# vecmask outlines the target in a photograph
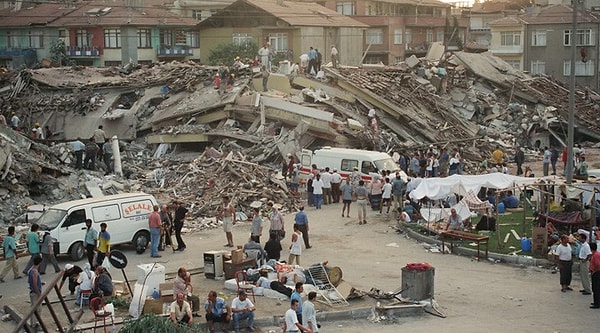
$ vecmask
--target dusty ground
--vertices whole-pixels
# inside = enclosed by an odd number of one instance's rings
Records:
[[[389,228],[392,222],[384,217],[375,217],[371,210],[368,225],[358,225],[356,218],[340,218],[340,204],[325,206],[321,211],[307,210],[310,220],[312,249],[303,251],[302,262],[306,264],[325,260],[343,269],[344,279],[359,289],[368,290],[373,287],[386,291],[396,290],[401,284],[401,267],[410,262],[428,262],[436,268],[435,283],[435,298],[446,315],[445,319],[429,315],[404,318],[396,325],[373,324],[364,320],[326,323],[321,331],[354,332],[395,332],[399,329],[409,329],[413,332],[439,331],[450,332],[479,332],[486,330],[493,332],[580,332],[589,329],[589,322],[600,315],[599,311],[590,309],[591,296],[583,296],[578,292],[580,285],[577,274],[572,284],[575,291],[561,294],[557,275],[548,270],[532,267],[517,267],[491,263],[486,260],[479,262],[465,257],[428,253],[421,244],[396,233]],[[203,266],[202,252],[223,249],[225,238],[221,230],[213,230],[184,236],[189,248],[183,253],[162,252],[161,262],[169,272],[174,272],[181,264],[191,268]],[[24,280],[13,281],[9,276],[6,283],[0,285],[0,293],[5,295],[0,301],[1,305],[12,303],[23,311],[27,310],[27,286]],[[283,314],[287,308],[286,303],[278,305],[276,300],[260,297],[256,300],[259,318]],[[192,279],[202,300],[210,289],[223,291],[221,282],[207,279],[200,275],[195,275]],[[129,259],[127,275],[135,280],[137,263],[150,263],[149,251],[140,256],[130,249],[125,249]],[[234,229],[235,244],[242,244],[249,232],[249,224],[238,224]],[[351,302],[351,308],[371,305],[375,302],[368,298]],[[13,327],[12,323],[1,322],[0,331],[9,332]],[[292,215],[287,215],[286,219],[287,227],[291,227]],[[115,280],[121,277],[118,271],[113,273]],[[52,273],[44,276],[46,280],[51,280]],[[26,264],[24,258],[19,260],[21,265]],[[61,259],[61,264],[68,262]],[[357,216],[354,209],[352,215]]]

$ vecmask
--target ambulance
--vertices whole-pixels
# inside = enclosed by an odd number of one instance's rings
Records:
[[[330,171],[337,169],[338,173],[344,178],[348,178],[352,173],[355,167],[361,172],[362,179],[366,181],[371,181],[374,175],[378,174],[383,170],[390,170],[393,178],[397,171],[401,171],[400,167],[396,164],[388,153],[355,149],[325,147],[312,151],[307,149],[303,149],[299,157],[300,161],[300,173],[303,178],[307,178],[311,171],[311,167],[314,163],[318,169],[323,169],[329,167]],[[400,172],[405,181],[407,177],[404,172]]]

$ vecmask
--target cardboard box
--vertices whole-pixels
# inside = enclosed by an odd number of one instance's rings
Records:
[[[244,259],[244,254],[242,249],[236,249],[231,251],[231,260],[233,264],[237,264],[242,262]]]
[[[255,267],[256,265],[256,260],[253,258],[248,258],[239,263],[234,263],[231,261],[225,261],[224,264],[224,271],[225,277],[226,279],[230,279],[234,277],[235,273],[235,272],[246,269]]]
[[[146,314],[163,314],[163,304],[164,302],[160,299],[156,300],[152,299],[146,299],[144,305],[143,312],[141,313]]]
[[[532,243],[532,253],[543,255],[547,252],[547,239],[548,235],[547,231],[545,227],[534,227],[532,230],[532,235],[531,239]]]

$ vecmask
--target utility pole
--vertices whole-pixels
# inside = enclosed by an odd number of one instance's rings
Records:
[[[573,162],[574,156],[573,152],[574,142],[574,123],[575,101],[576,78],[575,74],[576,68],[576,60],[577,54],[576,50],[577,44],[577,5],[582,0],[572,0],[572,9],[573,13],[571,35],[570,33],[571,51],[570,78],[569,93],[568,127],[567,142],[567,157],[565,173],[567,184],[571,184],[573,180]]]

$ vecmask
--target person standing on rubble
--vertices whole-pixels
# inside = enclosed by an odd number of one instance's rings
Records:
[[[557,149],[555,145],[551,145],[550,153],[551,151],[550,161],[552,169],[552,175],[556,175],[556,166],[558,159],[559,155],[559,151]]]
[[[96,158],[99,148],[97,144],[95,142],[93,137],[89,139],[89,140],[85,145],[85,153],[84,168],[88,169],[89,170],[95,170],[95,162]]]
[[[254,77],[260,77],[262,78],[262,82],[263,92],[268,92],[268,81],[270,74],[267,68],[268,67],[264,65],[261,67],[261,71]]]
[[[308,55],[309,61],[308,65],[307,74],[312,74],[316,75],[317,73],[317,53],[314,48],[310,45]]]
[[[233,226],[236,222],[236,213],[235,208],[231,202],[229,196],[223,196],[222,200],[222,204],[218,215],[216,220],[221,220],[223,224],[223,228],[226,235],[227,243],[223,246],[228,247],[234,247],[234,243],[233,239],[232,230]]]
[[[5,117],[4,115],[0,113],[0,126],[7,126],[7,122]]]
[[[83,154],[85,150],[85,144],[82,143],[80,137],[79,137],[74,141],[70,142],[71,146],[73,150],[76,161],[76,165],[75,168],[80,170],[83,166]]]
[[[545,146],[543,152],[543,159],[542,157],[543,165],[543,174],[544,176],[548,176],[549,174],[549,169],[551,156],[552,154],[550,150],[547,146]]]
[[[517,176],[519,176],[523,175],[523,171],[522,166],[524,164],[525,158],[524,152],[522,147],[518,147],[515,156],[515,162],[517,165]]]
[[[11,122],[11,126],[15,131],[19,129],[20,124],[21,120],[20,119],[16,114],[15,112],[12,113]]]
[[[262,48],[258,50],[258,55],[260,59],[261,65],[265,67],[269,67],[269,59],[271,51],[270,50],[268,43],[264,43]]]
[[[96,144],[98,146],[97,157],[100,162],[101,160],[102,162],[104,150],[103,152],[103,146],[107,139],[106,134],[103,129],[103,125],[99,125],[97,129],[94,131],[93,135],[93,139],[92,139]]]
[[[106,168],[106,173],[107,175],[113,172],[113,158],[112,139],[110,138],[106,138],[105,143],[102,147],[103,153],[103,160],[105,164]]]
[[[331,49],[330,54],[331,59],[333,68],[337,68],[338,64],[338,52],[337,48],[333,45],[331,45]]]
[[[181,230],[182,230],[185,217],[188,211],[188,209],[184,207],[180,201],[175,201],[175,214],[173,222],[173,226],[175,233],[177,243],[177,247],[176,251],[185,251],[186,245],[181,236]]]

